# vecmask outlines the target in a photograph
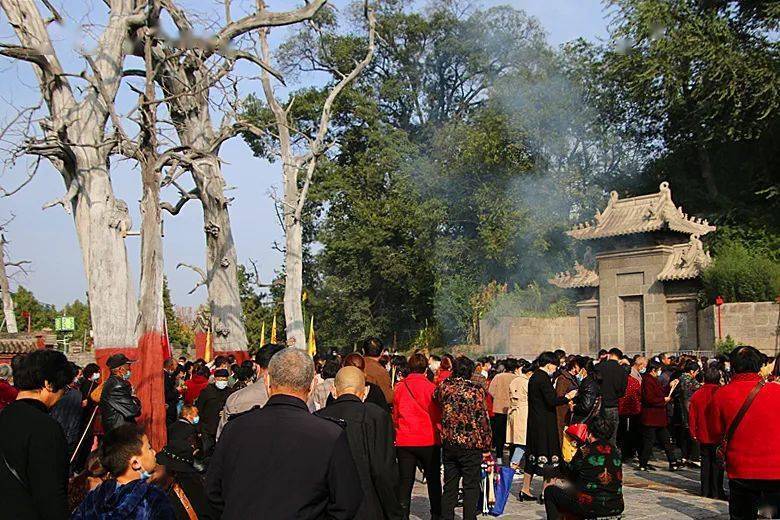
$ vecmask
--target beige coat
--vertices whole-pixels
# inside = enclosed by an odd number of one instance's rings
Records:
[[[528,410],[528,386],[530,377],[530,373],[521,375],[513,380],[509,386],[510,394],[510,403],[507,421],[506,443],[511,444],[525,445],[526,441]]]

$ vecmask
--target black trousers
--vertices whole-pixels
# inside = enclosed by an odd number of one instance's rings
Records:
[[[698,460],[700,456],[698,447],[698,443],[691,438],[688,426],[684,425],[679,425],[678,428],[677,444],[681,451],[681,457],[687,460]]]
[[[646,466],[652,455],[654,441],[657,440],[662,445],[669,463],[675,462],[674,453],[671,444],[669,430],[665,427],[655,427],[642,425],[642,440],[643,438],[642,450],[640,454],[640,466]]]
[[[729,479],[729,511],[731,520],[753,520],[757,518],[759,507],[769,506],[771,510],[770,518],[780,518],[780,480],[763,480]]]
[[[480,492],[480,479],[482,455],[482,450],[451,447],[443,447],[442,456],[444,468],[444,483],[442,501],[442,520],[454,520],[460,482],[462,478],[463,500],[463,520],[476,520],[478,512],[478,504]]]
[[[724,483],[724,470],[718,465],[716,454],[717,445],[700,444],[701,466],[700,473],[701,489],[700,496],[711,498],[725,498]]]
[[[577,501],[573,493],[556,486],[548,486],[544,491],[544,501],[547,518],[547,520],[558,520],[564,515],[571,515],[582,518],[587,513]]]
[[[493,417],[490,419],[493,438],[494,449],[495,449],[497,460],[503,462],[504,454],[503,456],[504,447],[506,440],[507,418],[507,414],[495,413]]]
[[[404,519],[409,519],[411,498],[418,461],[422,467],[427,483],[430,505],[431,517],[438,518],[441,514],[442,491],[440,470],[441,460],[441,450],[439,446],[410,447],[405,446],[396,448],[399,467],[399,498],[404,514]]]
[[[618,445],[620,447],[623,461],[630,460],[641,451],[642,442],[641,437],[641,425],[639,415],[633,416],[620,416],[617,435]]]
[[[601,411],[601,416],[612,424],[613,428],[610,440],[613,445],[616,445],[617,436],[617,432],[619,424],[619,416],[617,407],[611,407],[607,408],[603,408]]]
[[[210,458],[214,451],[216,444],[216,434],[213,434],[203,431],[201,433],[201,438],[203,447],[204,457]]]

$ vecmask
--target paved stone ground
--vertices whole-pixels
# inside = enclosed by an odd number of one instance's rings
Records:
[[[623,519],[711,519],[728,519],[728,506],[726,502],[699,497],[697,494],[699,486],[699,468],[684,469],[678,472],[667,472],[665,463],[657,465],[659,471],[638,473],[635,464],[624,464],[624,498],[626,506]],[[512,493],[505,514],[501,517],[509,520],[532,519],[545,519],[544,506],[535,503],[519,502],[516,496],[519,492],[520,482],[516,480],[512,489]],[[428,520],[430,516],[426,490],[424,485],[417,481],[412,498],[412,520]],[[541,482],[533,482],[532,489],[537,496],[541,489]],[[459,509],[455,518],[461,518]]]

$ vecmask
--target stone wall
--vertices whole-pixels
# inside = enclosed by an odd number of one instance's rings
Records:
[[[517,356],[532,357],[543,351],[562,348],[568,353],[576,353],[580,352],[579,318],[575,316],[569,317],[545,318],[521,317],[504,317],[497,319],[486,319],[480,320],[480,344],[485,354],[493,353]]]
[[[740,303],[726,303],[721,306],[721,324],[723,337],[730,336],[737,342],[754,346],[769,355],[777,355],[780,351],[780,340],[778,336],[780,329],[780,304],[772,302],[744,302]],[[699,311],[699,341],[702,348],[712,346],[718,337],[717,307],[713,305]]]

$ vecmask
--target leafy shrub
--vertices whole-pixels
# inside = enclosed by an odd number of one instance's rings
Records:
[[[780,262],[772,259],[766,252],[759,250],[751,250],[741,242],[735,240],[720,246],[719,251],[711,265],[702,272],[703,290],[703,299],[705,304],[713,304],[718,294],[727,302],[773,301],[780,293]]]
[[[725,338],[716,340],[714,346],[715,353],[719,355],[728,355],[736,348],[743,345],[741,343],[737,342],[728,334]]]
[[[511,291],[499,295],[494,299],[491,307],[487,313],[487,317],[497,321],[499,318],[508,316],[515,317],[551,317],[571,316],[576,314],[576,307],[574,302],[569,298],[564,290],[546,284],[542,285],[533,282],[524,288],[517,286]]]

